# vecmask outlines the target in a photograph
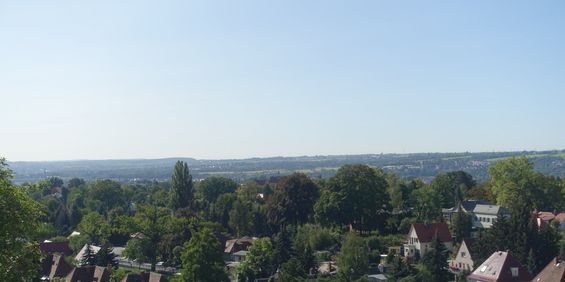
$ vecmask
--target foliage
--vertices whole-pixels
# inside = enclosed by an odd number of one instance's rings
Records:
[[[335,201],[331,206],[337,206],[337,217],[327,218],[330,216],[334,216],[333,212],[329,214],[323,212],[329,210],[323,205],[318,205],[319,217],[325,217],[323,221],[332,222],[342,225],[351,225],[353,228],[364,231],[376,228],[384,228],[384,224],[385,220],[384,216],[389,208],[388,206],[389,200],[386,191],[387,183],[383,172],[372,168],[366,165],[359,164],[357,165],[346,165],[340,168],[328,183],[331,193],[325,196]],[[321,200],[329,200],[326,198],[321,198]]]
[[[239,275],[238,277],[239,281],[252,281],[258,278],[268,278],[275,272],[274,263],[275,260],[270,239],[266,237],[254,241],[248,250],[245,261],[240,266],[238,270]]]
[[[221,246],[218,240],[209,229],[204,228],[199,231],[194,233],[191,239],[185,244],[185,248],[181,256],[182,264],[181,276],[183,281],[200,281],[204,282],[208,281],[213,282],[229,281],[227,274],[225,272]]]
[[[234,193],[237,188],[237,183],[229,178],[221,177],[209,177],[199,182],[197,186],[196,185],[196,190],[201,197],[207,201],[211,203],[215,202],[218,198],[220,196],[224,194]]]
[[[448,265],[447,262],[449,256],[447,248],[444,245],[440,240],[438,236],[434,236],[430,248],[424,255],[422,259],[422,263],[429,272],[432,279],[428,281],[435,281],[440,282],[449,281]]]
[[[177,161],[174,167],[171,183],[170,201],[170,205],[171,209],[176,210],[182,208],[190,208],[193,200],[193,187],[192,176],[190,175],[187,163],[182,161]]]
[[[39,265],[36,263],[40,257],[38,246],[32,241],[36,229],[39,225],[39,219],[42,214],[39,205],[26,194],[24,190],[13,186],[11,182],[11,172],[7,167],[5,159],[0,158],[0,227],[0,269],[0,281],[15,281],[30,280],[37,277],[39,273]]]
[[[83,255],[80,259],[80,265],[96,265],[98,259],[92,248],[90,244],[87,244],[85,248],[85,251]]]
[[[313,206],[319,195],[318,187],[305,174],[299,173],[295,173],[291,175],[284,177],[278,182],[274,195],[272,195],[269,201],[267,213],[269,222],[278,228],[282,225],[291,224],[297,225],[306,222],[313,211]]]
[[[113,253],[113,248],[112,248],[106,244],[101,246],[100,250],[97,252],[96,257],[96,265],[104,267],[110,266],[114,267],[118,267],[118,262],[117,255]]]
[[[369,267],[368,249],[365,241],[353,232],[349,232],[346,237],[344,243],[338,256],[338,276],[345,281],[353,281],[366,275]]]
[[[96,245],[100,244],[104,244],[108,242],[108,238],[110,234],[110,228],[103,216],[96,212],[90,212],[84,216],[78,226],[78,229],[81,233],[81,235],[86,235],[91,243]]]
[[[468,214],[462,211],[463,210],[459,210],[454,213],[452,220],[451,226],[451,232],[455,242],[461,242],[465,238],[470,237],[472,228],[472,217]]]

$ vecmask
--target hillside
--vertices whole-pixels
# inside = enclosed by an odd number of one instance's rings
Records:
[[[113,179],[125,182],[139,180],[166,180],[170,178],[172,168],[176,160],[182,160],[187,162],[195,179],[200,179],[213,175],[229,177],[240,181],[248,179],[259,179],[288,174],[294,171],[301,171],[313,177],[330,177],[342,165],[354,163],[362,163],[383,168],[387,171],[393,172],[405,177],[419,177],[426,180],[443,171],[463,170],[468,172],[481,181],[486,179],[489,164],[496,160],[514,156],[526,156],[532,160],[537,170],[546,174],[565,177],[565,150],[558,151],[533,151],[482,153],[426,153],[404,154],[382,154],[315,156],[259,158],[222,160],[200,160],[189,158],[146,159],[114,160],[43,161],[39,162],[10,162],[10,167],[15,172],[15,183],[38,181],[47,177],[56,176],[66,179],[74,177],[83,178],[87,180],[105,178]]]

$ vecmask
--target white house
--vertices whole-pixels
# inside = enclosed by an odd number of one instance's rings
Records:
[[[472,216],[472,222],[473,228],[490,228],[496,220],[499,215],[501,215],[507,218],[509,217],[509,212],[505,208],[495,205],[493,205],[485,201],[475,200],[468,200],[463,202],[456,207],[448,209],[442,209],[443,217],[445,218],[446,222],[451,223],[452,216],[457,212],[462,211]]]
[[[471,252],[474,243],[474,239],[466,238],[468,239],[463,239],[462,243],[459,248],[455,259],[450,261],[449,264],[450,268],[460,271],[464,271],[465,270],[469,271],[473,271],[474,267],[474,263]]]
[[[435,236],[437,236],[449,251],[453,246],[453,240],[447,225],[446,223],[434,223],[430,224],[418,223],[411,224],[410,230],[407,236],[407,241],[404,245],[404,256],[408,257],[423,256],[428,251]]]

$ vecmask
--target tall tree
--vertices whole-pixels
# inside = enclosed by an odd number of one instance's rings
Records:
[[[472,228],[472,217],[461,210],[458,210],[453,216],[452,222],[450,227],[454,238],[455,242],[461,242],[465,237],[470,237]]]
[[[448,255],[448,251],[437,235],[433,239],[430,249],[424,256],[422,259],[422,262],[429,271],[433,277],[432,281],[443,282],[449,281],[448,264],[447,265]]]
[[[269,201],[267,213],[270,223],[278,228],[282,225],[291,224],[297,225],[306,222],[313,211],[313,206],[319,195],[318,187],[309,177],[302,173],[294,173],[294,174],[284,177],[278,182],[274,195],[272,195]]]
[[[369,251],[364,240],[358,236],[353,232],[349,232],[346,237],[344,243],[338,256],[337,265],[338,263],[338,275],[342,281],[354,281],[362,277],[366,276],[369,266]]]
[[[193,196],[193,187],[192,176],[190,175],[187,163],[182,161],[177,161],[174,167],[171,181],[170,204],[172,210],[176,210],[182,208],[186,208],[190,209],[192,204]]]
[[[183,281],[222,282],[227,282],[229,279],[225,271],[225,265],[222,256],[222,252],[221,245],[210,229],[204,228],[199,231],[194,233],[191,239],[186,243],[185,248],[181,256],[182,262],[181,276]]]
[[[229,213],[229,225],[234,231],[237,236],[251,235],[253,226],[253,215],[251,209],[251,203],[245,201],[238,198],[234,203],[232,209]]]
[[[8,168],[4,158],[0,158],[0,269],[0,281],[31,281],[39,276],[40,269],[38,262],[41,256],[37,244],[33,243],[33,237],[40,224],[39,220],[42,215],[39,205],[26,194],[24,190],[14,186],[11,182],[12,173]]]

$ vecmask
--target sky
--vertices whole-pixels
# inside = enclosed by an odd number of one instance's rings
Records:
[[[565,1],[302,1],[25,1],[0,0],[0,155],[11,161],[185,157],[212,159],[282,156],[382,153],[494,151],[565,149]]]

